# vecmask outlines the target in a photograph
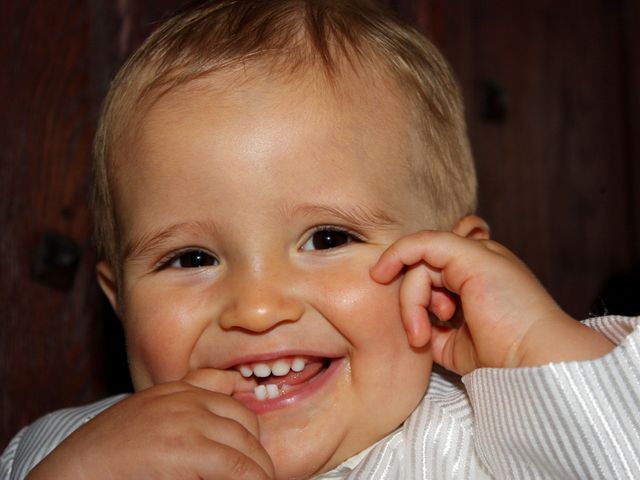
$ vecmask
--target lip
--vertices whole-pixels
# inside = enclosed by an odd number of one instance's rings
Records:
[[[310,397],[315,395],[325,388],[330,382],[336,378],[342,369],[345,362],[344,357],[340,358],[325,357],[330,359],[330,364],[327,369],[323,371],[308,381],[302,384],[294,386],[291,390],[283,393],[278,397],[273,399],[257,400],[253,391],[249,392],[236,392],[231,396],[242,403],[256,414],[262,414],[296,405]]]

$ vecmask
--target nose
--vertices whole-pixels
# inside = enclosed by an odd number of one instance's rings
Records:
[[[264,332],[281,323],[294,322],[298,320],[304,312],[304,303],[295,295],[293,283],[289,277],[280,272],[253,269],[245,272],[236,272],[229,280],[229,285],[232,290],[231,298],[220,314],[219,324],[224,330],[239,329],[255,332]]]

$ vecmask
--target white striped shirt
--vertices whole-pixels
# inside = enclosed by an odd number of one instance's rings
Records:
[[[404,480],[433,479],[479,479],[488,478],[511,479],[633,479],[640,478],[640,327],[640,318],[604,317],[587,320],[588,325],[604,334],[619,346],[600,359],[515,369],[479,369],[460,379],[445,372],[434,371],[426,396],[417,408],[399,429],[330,472],[316,478]],[[119,395],[85,407],[64,410],[47,415],[19,432],[0,458],[0,480],[20,479],[71,432],[123,397]]]

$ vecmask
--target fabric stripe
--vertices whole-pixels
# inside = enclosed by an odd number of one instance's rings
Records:
[[[546,445],[553,449],[557,449],[559,454],[560,465],[564,465],[564,472],[577,472],[572,478],[590,478],[583,469],[584,461],[578,450],[577,454],[572,450],[568,450],[569,447],[577,443],[577,439],[568,437],[565,425],[557,432],[557,425],[564,416],[553,403],[552,399],[548,398],[544,385],[537,378],[531,383],[535,393],[536,402],[534,408],[538,412],[538,417],[545,429],[546,437]],[[558,460],[558,455],[554,457]],[[546,421],[543,419],[550,419]]]
[[[523,416],[531,427],[533,448],[530,449],[532,457],[531,464],[531,469],[536,465],[544,465],[546,470],[557,478],[560,476],[559,466],[562,462],[557,449],[550,448],[545,438],[549,438],[549,433],[545,431],[549,417],[544,415],[527,400],[534,398],[538,398],[538,394],[534,392],[534,387],[527,382],[515,381],[516,387],[520,394],[522,401]],[[525,434],[520,440],[524,447],[527,448],[527,439]]]
[[[626,422],[628,409],[624,408],[620,399],[623,398],[617,390],[610,378],[606,378],[603,374],[605,362],[604,360],[596,369],[592,364],[585,367],[590,370],[592,378],[596,379],[601,388],[593,390],[593,396],[598,397],[596,401],[598,405],[603,405],[603,410],[602,415],[603,421],[608,427],[614,439],[625,451],[633,451],[633,431],[629,427],[633,426],[633,421]],[[635,472],[640,472],[640,464],[639,459],[634,457],[630,459],[632,463],[628,465],[623,456],[622,461],[626,474],[630,476]]]
[[[552,370],[556,374],[559,386],[567,385],[568,387],[565,392],[572,393],[580,408],[571,409],[569,412],[572,416],[574,425],[581,431],[581,436],[589,448],[589,459],[593,460],[601,476],[620,478],[620,473],[610,461],[607,455],[603,455],[602,450],[595,445],[606,445],[610,443],[605,440],[607,426],[605,424],[605,433],[599,428],[589,428],[599,423],[601,427],[601,422],[597,421],[601,417],[598,406],[594,401],[589,389],[579,388],[573,377],[578,377],[580,385],[585,385],[587,380],[580,370],[569,372],[564,364],[559,364]],[[580,414],[585,415],[588,422],[585,424],[579,417]],[[558,370],[565,374],[561,377]],[[590,402],[587,407],[587,400]],[[613,444],[617,446],[617,442]],[[588,399],[584,398],[587,395]]]

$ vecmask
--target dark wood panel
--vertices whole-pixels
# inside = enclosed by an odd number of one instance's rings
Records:
[[[97,325],[93,305],[98,297],[93,278],[93,259],[89,246],[89,214],[87,198],[88,163],[93,128],[90,81],[87,67],[89,52],[87,17],[81,2],[6,2],[9,9],[0,19],[0,63],[4,68],[0,100],[3,107],[2,127],[0,131],[0,191],[3,199],[0,211],[0,223],[3,233],[0,237],[0,303],[2,322],[0,341],[0,369],[4,391],[0,408],[0,444],[19,426],[48,410],[93,399],[97,389],[91,375],[95,366],[87,352],[99,352],[100,344],[92,342]],[[79,264],[71,285],[65,289],[53,288],[33,280],[34,257],[44,234],[49,229],[74,241],[80,250]]]
[[[40,0],[31,2],[7,2],[0,23],[0,60],[4,70],[0,80],[0,104],[4,106],[0,136],[0,190],[2,197],[0,208],[0,248],[7,254],[0,256],[0,314],[2,318],[0,341],[0,373],[4,390],[0,398],[0,449],[21,426],[54,409],[83,403],[126,388],[128,384],[121,328],[98,288],[94,276],[95,253],[92,247],[89,205],[90,150],[97,114],[110,80],[119,66],[166,12],[186,2],[170,1],[151,1],[61,0],[56,2]],[[51,232],[76,244],[79,256],[77,268],[46,267],[47,262],[35,260],[46,236]],[[33,270],[39,265],[40,274],[34,276]]]
[[[585,318],[604,280],[614,272],[629,266],[635,257],[630,217],[634,204],[629,197],[630,156],[624,130],[631,114],[626,110],[623,45],[635,52],[637,43],[625,43],[620,2],[599,0],[556,2],[552,0],[531,2],[512,2],[504,0],[466,1],[431,0],[425,6],[432,18],[432,35],[445,51],[461,81],[468,106],[469,130],[477,161],[480,186],[480,213],[491,222],[494,236],[514,250],[532,267],[562,306],[575,316]],[[507,112],[503,120],[485,117],[486,101],[497,91],[506,97]]]
[[[630,174],[627,180],[627,190],[632,208],[629,224],[631,233],[633,257],[636,263],[640,262],[640,3],[636,0],[622,0],[622,24],[623,38],[621,43],[624,79],[623,77],[623,102],[626,107],[624,135]]]

